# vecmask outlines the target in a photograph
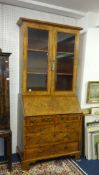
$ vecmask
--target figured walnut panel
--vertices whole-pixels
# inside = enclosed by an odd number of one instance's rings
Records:
[[[45,96],[27,96],[29,95],[25,96],[23,94],[23,103],[25,116],[31,116],[40,115],[44,115],[61,114],[77,113],[81,113],[81,112],[78,101],[76,97],[67,97],[69,96],[65,97]]]

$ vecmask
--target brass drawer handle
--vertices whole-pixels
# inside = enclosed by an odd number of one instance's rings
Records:
[[[64,149],[67,149],[69,147],[66,145],[65,144]]]
[[[43,150],[40,150],[37,152],[42,153],[43,153]]]
[[[53,120],[50,118],[45,118],[47,119],[42,119],[43,122],[49,122]]]
[[[46,131],[45,130],[45,128],[40,128],[40,132]]]
[[[66,124],[65,128],[70,128],[71,130],[71,126],[67,125]]]
[[[34,123],[36,121],[31,121],[29,122]]]
[[[64,120],[64,117],[61,117],[61,120]]]
[[[46,140],[41,138],[40,141],[40,143],[44,143],[45,141]]]

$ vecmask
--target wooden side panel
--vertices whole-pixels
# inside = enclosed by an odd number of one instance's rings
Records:
[[[19,93],[18,100],[18,123],[17,127],[18,125],[17,132],[17,146],[18,150],[17,150],[19,153],[22,159],[24,147],[24,110],[22,101],[22,97]]]

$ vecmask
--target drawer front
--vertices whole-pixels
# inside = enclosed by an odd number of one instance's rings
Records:
[[[62,123],[70,121],[75,122],[76,121],[80,121],[81,119],[80,115],[78,114],[70,114],[66,115],[56,115],[55,118],[55,123]]]
[[[43,147],[39,147],[34,149],[26,150],[25,148],[24,157],[26,159],[32,159],[43,158],[54,157],[56,154],[56,156],[61,155],[71,154],[70,153],[78,151],[78,143],[76,142],[72,143],[67,143],[69,144],[64,143],[52,145]]]
[[[32,149],[27,150],[29,149],[25,149],[24,154],[24,159],[26,160],[27,159],[31,159],[44,158],[49,158],[47,157],[54,154],[54,151],[53,146],[49,146],[41,147],[40,145],[40,147]]]
[[[43,130],[37,133],[30,133],[29,133],[25,135],[25,139],[23,140],[25,140],[24,145],[25,143],[25,148],[34,147],[34,146],[43,145],[47,143],[51,143],[54,142],[54,126],[50,126],[48,127],[46,126],[44,130],[42,129]],[[30,131],[32,132],[32,130]]]
[[[29,118],[29,116],[25,118],[25,125],[27,126],[31,126],[35,124],[37,125],[50,124],[54,124],[54,120],[53,116],[30,116]]]
[[[67,142],[72,142],[79,141],[79,132],[78,131],[70,130],[66,132],[60,132],[55,134],[55,140],[54,138],[55,142],[62,142],[63,141],[69,143]]]
[[[55,125],[55,141],[58,142],[62,141],[69,142],[79,141],[81,130],[81,126],[80,128],[81,124],[80,122],[71,123],[73,122],[66,122],[68,123],[59,124]]]
[[[78,151],[78,142],[73,142],[71,143],[67,143],[59,144],[55,145],[55,149],[54,147],[55,151],[55,153],[59,154],[60,153],[65,153],[63,154],[72,152],[77,151]]]
[[[54,132],[54,125],[35,125],[31,126],[25,126],[25,135],[30,134],[40,134],[38,133],[43,134],[49,135],[47,134]]]
[[[81,122],[80,121],[76,121],[74,122],[73,120],[72,122],[60,123],[56,124],[55,127],[55,132],[64,132],[68,130],[69,129],[73,129],[74,131],[74,129],[79,131],[81,127]]]

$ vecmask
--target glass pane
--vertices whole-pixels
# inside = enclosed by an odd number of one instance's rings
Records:
[[[28,52],[27,69],[27,90],[31,91],[34,90],[47,90],[48,72],[48,31],[39,29],[33,29],[29,28],[28,31]]]
[[[74,57],[74,47],[75,35],[66,33],[59,32],[57,35],[57,49],[56,58],[57,62],[56,67],[56,75],[55,90],[59,91],[60,90],[72,90],[73,77],[73,73]]]

